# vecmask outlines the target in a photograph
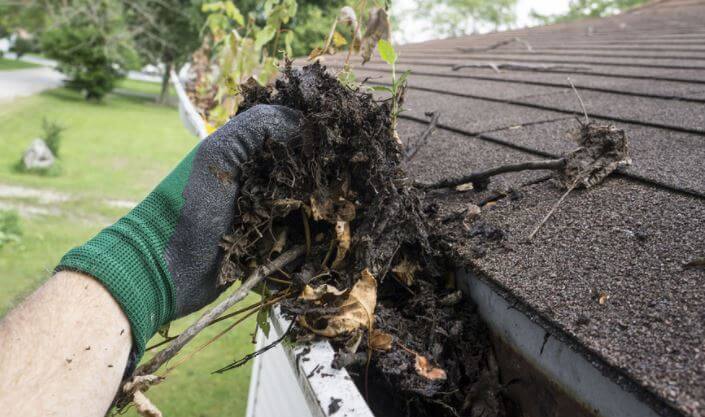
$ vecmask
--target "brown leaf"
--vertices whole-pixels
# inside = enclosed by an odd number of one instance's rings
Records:
[[[447,376],[445,371],[443,369],[433,366],[427,358],[421,355],[416,354],[415,361],[415,369],[417,373],[421,376],[430,380],[445,380]]]
[[[402,283],[407,286],[412,286],[414,282],[414,275],[420,268],[417,262],[412,262],[405,258],[403,258],[399,264],[395,266],[392,270],[394,277]]]
[[[339,313],[326,318],[327,320],[326,327],[321,329],[312,327],[307,321],[305,316],[299,316],[299,324],[303,327],[308,329],[318,335],[331,338],[342,334],[346,334],[361,328],[368,328],[372,322],[377,298],[377,284],[376,280],[366,268],[361,274],[361,278],[356,283],[342,302],[339,307]]]
[[[373,329],[370,336],[370,348],[376,350],[387,351],[391,350],[393,341],[393,337],[389,334],[380,330]]]
[[[278,234],[275,241],[274,241],[270,254],[281,254],[287,241],[287,230],[288,229],[284,228]]]
[[[317,301],[321,300],[324,296],[328,295],[332,297],[338,297],[344,295],[348,290],[340,290],[333,286],[326,284],[321,285],[315,288],[315,289],[308,285],[306,285],[299,296],[299,299],[307,301]]]
[[[335,269],[339,268],[344,260],[347,253],[350,247],[351,241],[351,236],[349,223],[344,221],[338,221],[335,226],[336,238],[338,242],[336,256],[331,266],[334,270]]]
[[[363,63],[368,62],[371,58],[378,41],[381,39],[390,39],[390,23],[386,11],[382,8],[372,8],[366,24],[366,29],[362,39],[362,51]]]
[[[335,221],[333,201],[327,198],[323,198],[316,196],[311,195],[310,199],[311,213],[313,220],[318,221],[327,220],[325,221],[333,222]]]
[[[308,60],[313,60],[321,56],[324,52],[322,48],[318,47],[316,47],[309,53]]]

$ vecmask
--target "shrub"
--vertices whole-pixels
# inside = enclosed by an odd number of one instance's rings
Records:
[[[21,234],[21,228],[18,214],[13,211],[0,211],[0,249],[6,244],[10,242],[15,242],[19,241]]]
[[[61,140],[61,134],[66,128],[57,123],[44,118],[42,122],[43,138],[47,146],[55,157],[59,159],[59,155]]]
[[[33,38],[22,37],[17,35],[12,45],[9,50],[16,54],[16,59],[20,59],[24,55],[32,52],[36,52],[37,48],[36,43]]]
[[[68,86],[83,92],[88,100],[100,100],[115,87],[116,82],[123,77],[128,69],[137,66],[138,58],[129,38],[125,32],[120,3],[108,0],[75,0],[63,6],[56,2],[59,10],[55,12],[56,20],[50,28],[44,32],[41,38],[41,49],[48,57],[58,61],[58,69],[68,77]]]

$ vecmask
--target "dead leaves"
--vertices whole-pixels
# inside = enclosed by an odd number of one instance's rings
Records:
[[[393,339],[392,335],[377,329],[373,329],[369,338],[369,347],[374,350],[383,351],[389,351],[392,349]]]
[[[377,300],[377,281],[366,268],[361,274],[360,278],[349,292],[339,290],[329,285],[322,286],[315,289],[304,289],[300,299],[312,301],[317,305],[329,307],[336,307],[336,313],[312,318],[305,315],[299,317],[299,324],[303,327],[318,335],[330,338],[351,333],[359,329],[369,328],[372,323]]]
[[[390,39],[390,33],[391,29],[387,12],[382,8],[373,8],[370,12],[370,14],[366,24],[366,28],[362,40],[362,53],[363,63],[368,62],[371,58],[377,44],[380,39]]]
[[[415,369],[418,374],[423,377],[427,379],[435,381],[438,380],[445,380],[447,377],[446,373],[443,369],[433,366],[428,359],[424,356],[420,355],[416,352],[415,361]]]
[[[348,222],[344,221],[337,221],[335,227],[336,238],[338,243],[336,256],[332,264],[332,268],[335,269],[339,268],[342,264],[349,249],[351,244],[351,237],[350,226]]]
[[[416,262],[412,262],[405,258],[403,258],[392,270],[393,276],[400,282],[408,287],[412,286],[414,283],[414,276],[416,272],[420,270],[420,266]]]

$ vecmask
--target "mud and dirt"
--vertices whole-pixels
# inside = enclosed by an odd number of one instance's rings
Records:
[[[291,336],[301,342],[326,334],[338,353],[335,366],[345,366],[354,376],[372,409],[380,415],[435,416],[506,416],[486,328],[470,304],[455,289],[452,276],[442,273],[449,267],[440,250],[431,242],[429,230],[433,209],[424,201],[425,193],[413,187],[403,168],[403,151],[390,130],[390,103],[377,101],[368,93],[344,88],[317,63],[301,69],[287,67],[274,86],[264,88],[251,83],[245,90],[240,112],[258,104],[279,104],[302,111],[305,119],[300,136],[285,144],[267,140],[262,152],[243,168],[243,181],[237,203],[238,211],[231,234],[221,242],[226,254],[219,277],[222,283],[232,282],[294,244],[306,244],[307,256],[275,277],[277,289],[289,297],[281,302],[286,312],[299,318]],[[362,316],[344,312],[364,306]]]

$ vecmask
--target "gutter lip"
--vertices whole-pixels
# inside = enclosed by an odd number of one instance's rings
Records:
[[[521,298],[513,294],[511,290],[494,280],[471,263],[463,267],[456,268],[456,275],[464,280],[476,279],[488,286],[490,290],[509,304],[510,308],[516,310],[533,323],[540,327],[550,336],[563,344],[582,357],[606,378],[613,382],[626,393],[631,394],[661,417],[690,417],[664,398],[640,384],[628,372],[609,363],[598,353],[586,346],[576,337],[563,330],[557,323],[536,310]],[[459,285],[467,297],[477,304],[471,296],[467,284]],[[548,374],[548,377],[561,386],[564,385]],[[488,318],[482,317],[491,329]],[[524,356],[526,356],[519,347],[514,347]],[[540,366],[534,364],[540,371],[545,372]]]

